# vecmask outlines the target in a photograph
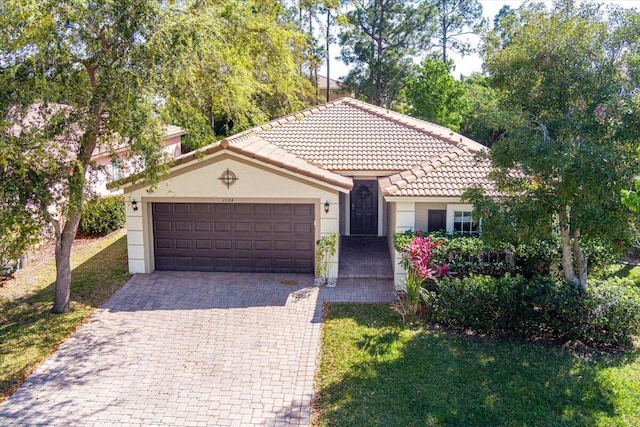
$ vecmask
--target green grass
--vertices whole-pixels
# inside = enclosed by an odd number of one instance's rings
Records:
[[[628,278],[634,281],[636,285],[640,284],[640,265],[625,264],[617,264],[613,264],[602,276],[609,277],[613,276],[621,278]]]
[[[417,327],[403,326],[399,317],[389,306],[337,304],[327,306],[323,334],[321,364],[316,380],[317,397],[314,420],[315,426],[640,426],[640,351],[620,355],[605,354],[582,356],[570,351],[531,344],[468,337]]]
[[[51,313],[54,294],[55,266],[54,261],[49,261],[28,271],[29,267],[20,273],[36,278],[28,284],[29,290],[24,296],[15,299],[0,300],[0,402],[14,391],[32,371],[90,316],[93,311],[103,303],[128,281],[126,239],[123,230],[84,244],[72,251],[72,268],[71,309],[67,314],[55,315]]]

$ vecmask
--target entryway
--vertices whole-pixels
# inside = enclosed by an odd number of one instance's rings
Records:
[[[368,236],[341,236],[340,242],[339,261],[339,279],[370,279],[393,280],[394,276],[391,261],[387,239],[386,237]]]

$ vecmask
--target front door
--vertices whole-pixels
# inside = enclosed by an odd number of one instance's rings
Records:
[[[355,181],[354,186],[350,194],[351,210],[350,229],[351,235],[377,235],[378,225],[378,192],[377,181],[373,180]]]

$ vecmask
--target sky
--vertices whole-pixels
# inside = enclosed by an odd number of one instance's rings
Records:
[[[461,75],[469,75],[474,72],[482,72],[482,61],[478,54],[475,53],[461,57],[453,52],[450,56],[455,62],[455,69],[453,74],[457,77]],[[483,14],[489,21],[492,25],[494,18],[505,3],[515,9],[520,6],[523,2],[522,0],[479,0],[483,8]],[[335,45],[330,46],[330,57],[332,60],[330,70],[331,78],[340,80],[347,75],[349,68],[337,58],[341,50],[337,44]],[[640,7],[640,0],[614,0],[612,1],[600,1],[597,3],[608,4],[614,4],[629,8],[636,7]],[[477,47],[479,40],[479,36],[471,35],[469,39],[473,47]],[[553,1],[545,1],[550,7]],[[318,73],[324,75],[322,67]]]

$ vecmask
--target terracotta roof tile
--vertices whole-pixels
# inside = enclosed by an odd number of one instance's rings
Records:
[[[265,140],[286,150],[291,153],[323,168],[334,171],[385,171],[394,172],[408,169],[455,147],[461,145],[460,136],[445,128],[348,98],[342,99],[309,109],[297,114],[278,119],[268,124],[229,138],[231,143],[246,136],[247,132],[257,133]],[[471,142],[463,145],[468,150],[477,152],[479,144]]]
[[[432,197],[460,197],[468,187],[479,186],[485,189],[488,195],[496,196],[498,193],[494,185],[487,177],[492,168],[488,159],[478,157],[474,154],[458,148],[442,155],[439,159],[435,159],[424,162],[420,166],[388,177],[380,178],[379,183],[384,196],[400,196],[415,197],[419,196]],[[407,176],[407,172],[411,173],[414,179],[398,181],[399,176]]]

